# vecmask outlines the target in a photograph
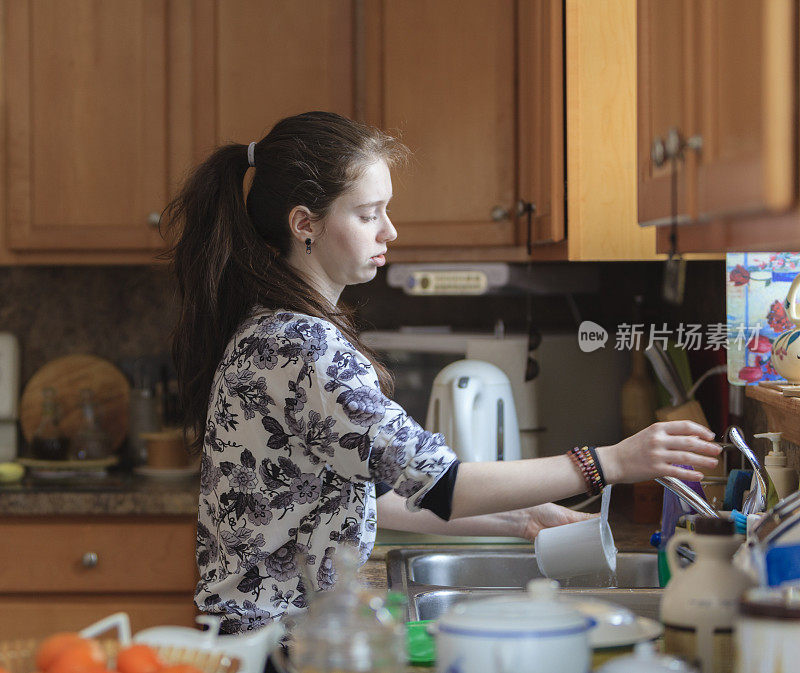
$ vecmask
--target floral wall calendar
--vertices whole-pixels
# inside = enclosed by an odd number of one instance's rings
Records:
[[[760,381],[780,380],[770,362],[770,352],[772,343],[781,333],[795,326],[787,317],[784,304],[790,285],[800,271],[800,252],[758,252],[754,253],[730,253],[726,255],[727,351],[728,379],[730,383],[739,385],[756,384]]]

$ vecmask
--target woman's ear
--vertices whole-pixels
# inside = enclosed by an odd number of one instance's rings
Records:
[[[315,223],[311,218],[311,212],[304,206],[295,206],[291,211],[289,215],[289,226],[292,236],[299,241],[302,242],[309,238],[313,239],[316,233]]]

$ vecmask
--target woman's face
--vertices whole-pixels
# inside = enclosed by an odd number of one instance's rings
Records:
[[[315,274],[318,280],[334,293],[337,300],[344,286],[366,282],[374,278],[378,267],[384,265],[388,242],[396,239],[397,233],[389,218],[387,208],[392,196],[392,186],[389,168],[384,160],[377,160],[365,167],[361,175],[352,188],[338,197],[333,203],[327,216],[315,224],[311,255],[304,255],[308,270]]]

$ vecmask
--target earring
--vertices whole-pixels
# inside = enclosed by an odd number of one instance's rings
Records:
[[[311,248],[312,240],[311,238],[307,238],[306,240],[305,238],[306,251],[305,249],[306,254],[311,254]]]

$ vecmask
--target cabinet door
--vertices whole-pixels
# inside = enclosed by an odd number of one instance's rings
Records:
[[[668,222],[675,208],[680,220],[690,219],[695,211],[688,186],[694,184],[695,158],[687,153],[686,160],[675,162],[676,201],[673,207],[672,194],[672,162],[667,161],[659,168],[650,156],[654,143],[658,140],[665,141],[669,130],[675,127],[685,138],[695,134],[692,99],[694,93],[695,59],[693,34],[695,29],[695,9],[693,0],[639,0],[637,8],[638,98],[638,223]]]
[[[743,215],[785,210],[795,203],[797,179],[795,168],[795,114],[796,94],[795,67],[795,3],[790,0],[703,0],[698,23],[697,48],[700,53],[695,101],[703,144],[698,167],[698,209],[700,217],[730,214]]]
[[[5,3],[6,157],[8,244],[14,250],[143,250],[161,247],[161,238],[150,223],[166,204],[169,188],[167,90],[167,0],[98,3],[91,0],[36,0],[9,0]]]
[[[400,136],[414,153],[409,170],[395,172],[391,216],[400,236],[392,247],[473,248],[477,246],[512,246],[520,243],[515,216],[517,160],[515,108],[515,81],[517,70],[515,50],[516,7],[514,0],[414,0],[395,2],[377,1],[364,4],[365,45],[364,50],[365,120]]]
[[[126,612],[129,616],[133,633],[146,628],[168,625],[173,626],[196,627],[195,618],[199,612],[194,604],[192,593],[167,595],[135,595],[123,594],[89,595],[80,594],[62,595],[39,594],[35,595],[0,595],[0,627],[4,640],[28,639],[33,638],[40,639],[58,632],[79,630],[116,612]]]
[[[200,102],[209,112],[203,122],[201,143],[208,151],[216,144],[232,141],[244,144],[260,140],[282,117],[313,110],[326,110],[352,117],[354,113],[354,61],[352,0],[291,0],[238,0],[234,2],[215,2],[202,0],[196,35],[197,41],[205,45],[204,56],[207,68],[203,74],[204,86],[199,87]]]
[[[538,246],[564,241],[566,235],[564,197],[565,171],[564,140],[564,78],[563,73],[564,15],[562,2],[550,0],[521,0],[518,4],[519,17],[517,30],[519,79],[518,113],[519,121],[519,181],[518,192],[522,200],[535,205],[529,233],[527,216],[521,215],[524,243]]]

